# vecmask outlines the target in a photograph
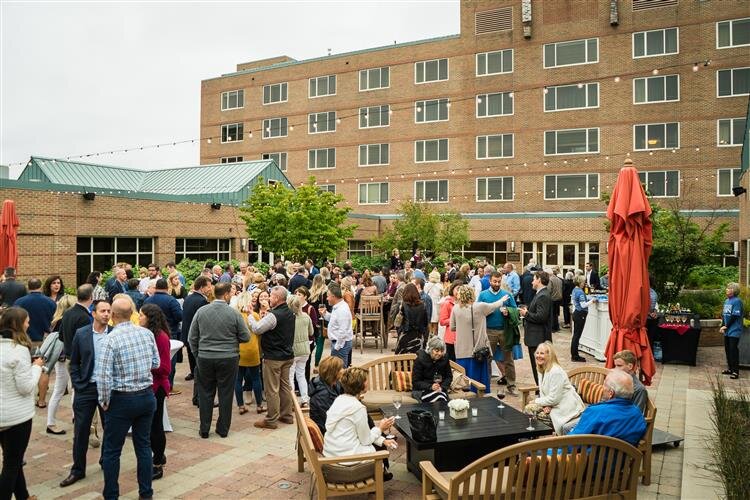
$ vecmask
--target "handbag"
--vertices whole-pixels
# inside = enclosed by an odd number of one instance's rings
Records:
[[[437,441],[436,428],[436,423],[432,412],[424,409],[415,409],[407,412],[407,416],[409,421],[412,437],[416,442],[433,442]]]
[[[481,363],[489,359],[491,355],[490,349],[486,345],[481,347],[477,347],[477,343],[475,337],[474,338],[475,332],[473,312],[473,305],[472,303],[471,308],[472,334],[472,338],[475,344],[473,354],[472,356],[474,360]]]
[[[402,326],[403,322],[403,304],[401,304],[393,322],[393,326],[397,329],[398,329]]]

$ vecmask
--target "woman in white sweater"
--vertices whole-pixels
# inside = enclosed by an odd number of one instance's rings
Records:
[[[28,313],[20,307],[10,307],[4,311],[0,317],[0,394],[0,444],[3,456],[2,472],[0,476],[0,499],[10,499],[13,494],[19,500],[30,499],[23,471],[23,459],[31,434],[35,392],[44,364],[44,358],[37,358],[32,364],[30,351],[31,341],[26,332],[29,325]]]
[[[539,397],[525,407],[524,412],[528,414],[534,414],[545,424],[553,426],[556,434],[562,435],[563,426],[571,420],[578,417],[583,411],[585,407],[580,397],[570,381],[566,373],[559,364],[552,343],[547,341],[537,347],[535,358],[540,379],[539,388]]]

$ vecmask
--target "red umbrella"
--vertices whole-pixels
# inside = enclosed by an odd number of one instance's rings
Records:
[[[652,224],[650,218],[652,211],[636,170],[632,165],[632,161],[628,158],[618,176],[607,212],[607,216],[611,223],[608,251],[609,276],[609,313],[613,325],[606,349],[607,368],[615,367],[613,357],[616,352],[626,349],[631,350],[639,361],[642,378],[645,385],[649,385],[655,372],[655,365],[645,326],[649,309],[649,289],[648,262],[652,248]]]
[[[0,215],[0,273],[7,267],[11,267],[18,268],[17,228],[20,224],[16,212],[14,200],[5,200]]]

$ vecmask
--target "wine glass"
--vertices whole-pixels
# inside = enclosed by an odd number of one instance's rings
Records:
[[[398,411],[402,404],[402,396],[399,394],[392,396],[392,401],[395,408],[397,412],[399,412]],[[401,419],[401,416],[397,413],[396,413],[394,417],[396,419]]]
[[[505,405],[503,403],[505,396],[505,388],[501,386],[498,390],[497,394],[498,400],[499,398],[499,403],[496,408],[503,409],[505,408]]]
[[[534,413],[528,413],[527,416],[529,420],[529,426],[525,429],[531,431],[535,430],[535,428],[534,424],[536,420],[536,414]]]

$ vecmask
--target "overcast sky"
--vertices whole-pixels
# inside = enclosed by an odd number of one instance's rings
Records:
[[[234,71],[238,63],[285,54],[298,60],[326,55],[328,47],[335,53],[459,33],[459,0],[340,1],[155,2],[15,2],[1,0],[0,11],[0,164],[11,165],[11,179],[19,175],[29,156],[63,157],[194,138],[199,135],[200,81]],[[156,168],[197,165],[199,161],[198,143],[91,158],[94,162],[141,168]]]

